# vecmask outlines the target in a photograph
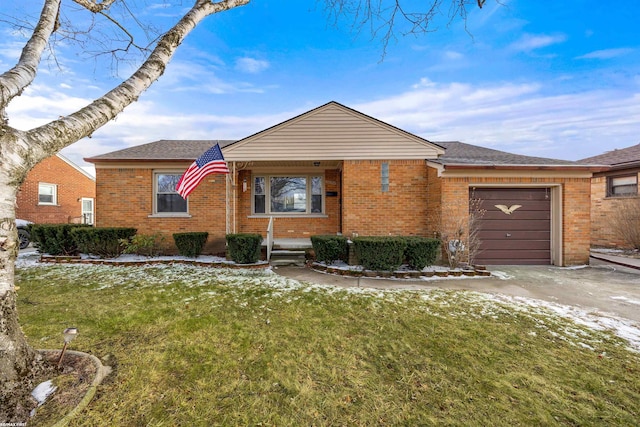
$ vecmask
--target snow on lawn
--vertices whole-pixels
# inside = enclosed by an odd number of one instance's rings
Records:
[[[167,285],[179,284],[188,288],[204,288],[215,284],[246,290],[253,287],[270,290],[267,294],[270,298],[294,298],[291,291],[318,292],[333,294],[347,298],[353,295],[398,303],[414,299],[417,295],[425,301],[453,309],[445,315],[492,318],[513,315],[514,311],[522,315],[539,315],[554,319],[567,319],[590,329],[598,331],[609,331],[628,342],[631,350],[640,353],[640,324],[614,316],[550,302],[521,297],[467,291],[423,290],[385,290],[357,287],[343,287],[306,283],[280,276],[269,269],[235,269],[202,267],[179,264],[166,264],[130,267],[83,264],[38,264],[39,255],[31,253],[19,256],[16,262],[17,269],[39,268],[39,278],[58,279],[62,273],[65,277],[78,279],[96,291],[109,288],[119,287],[126,290],[153,287],[160,292],[165,292]],[[598,344],[585,335],[583,330],[567,322],[563,332],[567,338],[586,348],[593,348]],[[456,302],[470,302],[475,308],[475,312],[455,312]],[[207,288],[198,295],[203,298],[214,298],[218,293]],[[544,322],[535,318],[541,328],[545,327]],[[508,280],[513,278],[506,274],[501,279]],[[640,302],[628,300],[635,304]],[[627,297],[611,297],[621,299]],[[173,292],[178,292],[174,286]]]

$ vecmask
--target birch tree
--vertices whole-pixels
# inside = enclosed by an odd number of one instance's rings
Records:
[[[162,75],[175,52],[191,31],[208,16],[248,4],[250,0],[181,0],[193,4],[169,30],[161,34],[148,45],[139,44],[125,25],[110,13],[115,6],[126,8],[136,0],[38,0],[42,5],[41,12],[31,21],[23,16],[12,21],[6,14],[0,13],[0,20],[31,32],[14,67],[0,75],[0,422],[25,422],[24,414],[28,412],[28,395],[38,374],[45,368],[38,353],[29,346],[19,325],[14,284],[14,265],[18,250],[17,232],[15,225],[15,207],[17,190],[29,171],[39,162],[81,139],[87,137],[113,119],[133,102]],[[80,109],[43,125],[27,130],[19,130],[10,125],[7,108],[35,80],[46,52],[51,54],[56,36],[67,30],[65,41],[74,41],[74,33],[66,27],[72,23],[61,18],[61,7],[70,5],[86,14],[111,26],[122,34],[123,49],[109,52],[114,56],[129,49],[137,49],[141,55],[140,65],[131,75],[102,96]],[[335,18],[346,14],[353,17],[355,26],[360,28],[369,23],[374,37],[379,35],[385,47],[394,37],[398,19],[409,24],[406,33],[427,32],[437,10],[448,4],[448,18],[466,17],[466,6],[482,7],[485,0],[429,0],[424,2],[424,10],[416,12],[404,10],[401,1],[341,0],[319,0]],[[77,40],[97,42],[96,50],[105,46],[100,38],[84,37],[96,28],[89,26],[86,34],[75,33]],[[146,0],[147,4],[167,4],[168,0]],[[132,21],[138,23],[134,16]]]

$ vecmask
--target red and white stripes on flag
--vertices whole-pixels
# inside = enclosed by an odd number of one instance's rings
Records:
[[[207,151],[192,163],[182,176],[176,186],[176,191],[186,200],[188,196],[199,184],[207,175],[216,173],[221,174],[228,174],[229,170],[222,154],[219,144],[217,144]]]

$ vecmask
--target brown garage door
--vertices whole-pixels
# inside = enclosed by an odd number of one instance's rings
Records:
[[[471,197],[480,200],[481,209],[486,210],[479,223],[479,229],[480,251],[475,260],[477,264],[497,265],[501,264],[530,265],[546,265],[551,264],[550,238],[551,234],[551,204],[550,189],[544,188],[535,188],[531,189],[521,188],[516,189],[508,188],[476,189],[471,192]]]

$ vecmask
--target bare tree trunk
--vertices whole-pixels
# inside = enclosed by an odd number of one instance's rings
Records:
[[[23,424],[28,418],[30,394],[34,380],[45,368],[43,360],[28,344],[18,322],[14,281],[15,260],[18,252],[18,242],[15,221],[15,206],[17,190],[29,171],[40,161],[53,155],[61,149],[91,134],[114,118],[133,102],[162,75],[178,47],[186,37],[203,19],[212,14],[247,4],[251,0],[194,0],[194,6],[168,31],[162,36],[144,63],[127,79],[104,95],[78,111],[42,126],[25,132],[10,127],[5,113],[7,105],[35,80],[42,53],[58,24],[57,17],[61,0],[44,0],[44,5],[37,25],[30,40],[26,44],[17,65],[0,76],[0,423],[14,422]],[[73,0],[78,4],[92,11],[96,7],[102,11],[114,1],[109,0],[99,3],[82,0]]]
[[[14,218],[14,206],[17,185],[8,183],[7,172],[3,169],[0,173],[0,245],[0,422],[25,422],[28,418],[31,402],[29,391],[33,389],[35,378],[45,369],[41,356],[29,346],[19,325],[16,309],[16,295],[14,284],[14,262],[18,250],[16,229]],[[0,137],[0,146],[5,146],[5,141]],[[6,168],[6,162],[1,169]]]

